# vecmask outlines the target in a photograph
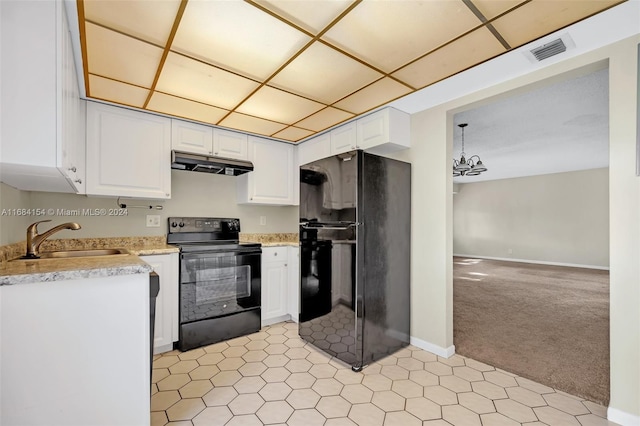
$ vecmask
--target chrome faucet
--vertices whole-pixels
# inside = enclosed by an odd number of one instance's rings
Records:
[[[48,237],[57,232],[64,229],[77,230],[81,228],[80,224],[73,222],[69,222],[56,226],[41,234],[38,234],[37,229],[37,225],[44,222],[49,222],[52,220],[42,220],[44,221],[39,221],[32,224],[27,228],[27,252],[25,258],[29,258],[34,259],[39,258],[39,247]]]

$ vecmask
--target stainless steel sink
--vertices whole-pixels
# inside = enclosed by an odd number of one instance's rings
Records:
[[[46,252],[39,253],[39,259],[45,259],[69,258],[86,257],[116,256],[122,256],[131,254],[128,250],[115,248],[116,249],[98,249],[76,250]],[[13,260],[36,260],[38,259],[19,258]]]

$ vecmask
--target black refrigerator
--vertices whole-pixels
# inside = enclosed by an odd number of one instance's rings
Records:
[[[351,365],[354,371],[358,371],[368,364],[408,345],[410,334],[411,164],[356,150],[300,166],[300,294],[299,333],[302,338],[331,355]]]

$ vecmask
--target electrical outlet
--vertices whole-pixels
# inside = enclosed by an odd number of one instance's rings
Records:
[[[146,227],[160,227],[160,215],[146,215]]]
[[[263,226],[267,224],[267,220],[266,216],[260,216],[260,225],[264,225]]]

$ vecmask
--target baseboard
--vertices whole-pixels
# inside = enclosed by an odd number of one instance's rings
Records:
[[[446,348],[433,344],[412,336],[410,339],[410,343],[414,346],[432,353],[445,358],[449,358],[455,354],[455,347],[456,346],[452,345]]]
[[[154,347],[154,351],[153,349],[154,355],[155,355],[171,351],[175,348],[174,347],[173,343]]]
[[[525,259],[505,258],[485,256],[474,255],[460,254],[453,254],[454,257],[459,257],[474,258],[492,260],[526,263],[547,265],[554,266],[560,266],[581,268],[601,270],[608,270],[611,268],[608,267],[592,265],[575,264],[558,262],[552,262],[536,260]]]
[[[631,414],[608,406],[607,413],[607,419],[612,422],[622,425],[627,426],[636,426],[640,425],[640,416]]]
[[[287,314],[285,315],[284,315],[272,318],[261,320],[261,325],[262,327],[278,323],[287,321],[291,319],[291,315]]]

